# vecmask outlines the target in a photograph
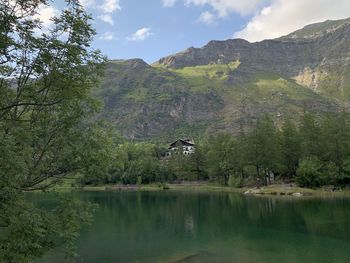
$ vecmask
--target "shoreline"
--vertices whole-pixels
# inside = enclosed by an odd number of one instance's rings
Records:
[[[310,198],[315,197],[323,197],[327,198],[340,197],[350,197],[350,189],[348,188],[336,191],[331,191],[324,188],[313,189],[287,185],[288,184],[275,184],[258,188],[254,187],[233,188],[228,186],[213,185],[202,183],[204,184],[183,183],[185,184],[166,184],[166,190],[161,186],[153,184],[147,185],[128,185],[130,186],[119,185],[86,186],[82,188],[78,188],[78,190],[89,192],[89,191],[96,192],[137,191],[144,191],[149,192],[153,191],[188,192],[207,192],[236,193],[248,196],[253,196],[260,197],[264,196],[285,198],[286,197],[293,197],[297,198],[304,197]]]
[[[152,184],[148,185],[140,185],[126,186],[122,185],[90,186],[86,186],[80,189],[83,191],[168,191],[173,192],[171,191],[198,192],[227,192],[242,193],[242,188],[234,188],[226,186],[220,186],[205,184],[196,185],[190,184],[166,184],[166,190],[161,186]]]

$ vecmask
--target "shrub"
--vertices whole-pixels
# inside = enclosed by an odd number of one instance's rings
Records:
[[[168,185],[164,183],[163,182],[162,189],[165,190],[169,190],[170,189],[169,185]]]
[[[323,184],[322,179],[322,175],[321,171],[322,165],[319,159],[317,158],[312,157],[312,158],[305,159],[300,161],[299,167],[296,172],[296,175],[295,179],[297,184],[302,187],[318,187],[322,185]]]
[[[350,186],[350,160],[349,159],[345,161],[344,160],[343,173],[339,176],[337,178],[337,184],[340,185],[346,185]]]
[[[228,184],[229,186],[234,188],[238,188],[242,187],[243,183],[243,181],[241,177],[236,175],[230,175],[229,177]]]

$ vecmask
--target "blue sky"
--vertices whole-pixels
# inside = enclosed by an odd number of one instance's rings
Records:
[[[114,25],[97,20],[95,26],[99,35],[94,42],[94,46],[101,49],[110,58],[141,58],[150,63],[155,61],[162,57],[185,49],[191,46],[199,47],[214,39],[227,39],[232,37],[235,32],[243,28],[247,22],[249,18],[236,15],[231,15],[219,20],[204,22],[199,20],[200,15],[204,12],[209,12],[209,6],[191,6],[187,7],[181,3],[177,3],[172,7],[164,7],[161,0],[120,0],[121,10],[116,11],[113,15],[114,21]],[[140,29],[149,29],[149,35],[142,39],[133,39],[132,35]],[[95,10],[87,8],[89,12],[93,12],[94,16],[98,16]],[[103,36],[111,36],[112,39],[104,39]]]
[[[87,11],[92,14],[97,34],[92,46],[99,49],[111,59],[118,59],[141,58],[150,64],[160,58],[183,50],[191,46],[201,47],[211,40],[222,40],[237,37],[252,41],[259,41],[265,39],[278,37],[289,33],[305,25],[330,19],[340,19],[350,16],[350,0],[337,0],[336,5],[333,0],[80,0]],[[41,8],[39,14],[43,21],[49,24],[49,18],[58,13],[63,5],[63,0],[52,1],[51,5]]]

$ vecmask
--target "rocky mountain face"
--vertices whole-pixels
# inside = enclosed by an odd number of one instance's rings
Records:
[[[240,39],[232,39],[224,41],[212,41],[202,48],[190,48],[177,54],[161,59],[151,66],[138,59],[124,61],[116,60],[108,63],[102,86],[97,95],[104,99],[104,109],[100,117],[113,122],[129,139],[144,139],[183,136],[195,136],[204,132],[227,130],[234,132],[246,127],[255,119],[265,113],[273,114],[277,122],[286,117],[297,118],[302,111],[325,112],[347,108],[350,96],[350,19],[335,21],[329,21],[308,26],[281,38],[253,43]]]
[[[318,91],[325,91],[324,84],[328,85],[329,81],[333,88],[336,86],[339,90],[339,99],[344,95],[348,98],[350,86],[349,87],[350,55],[350,19],[335,21],[328,21],[321,23],[310,25],[302,29],[281,38],[253,43],[240,39],[234,39],[223,41],[212,41],[202,48],[190,48],[182,52],[159,60],[156,64],[168,68],[180,68],[189,66],[202,65],[213,63],[226,63],[237,60],[241,62],[240,69],[244,71],[260,71],[277,73],[288,78],[294,79],[300,84]],[[334,75],[338,76],[337,80],[334,80]],[[340,91],[347,89],[345,94]]]
[[[108,120],[115,124],[120,131],[127,137],[131,139],[143,139],[156,137],[169,132],[180,129],[193,129],[188,126],[196,126],[193,128],[199,130],[203,123],[207,123],[215,119],[217,112],[222,106],[223,102],[220,96],[214,91],[203,93],[194,94],[188,88],[188,84],[186,79],[172,72],[158,69],[151,67],[141,60],[137,59],[125,61],[111,61],[107,64],[106,73],[101,89],[98,92],[98,96],[102,98],[104,102],[104,108],[100,117]]]

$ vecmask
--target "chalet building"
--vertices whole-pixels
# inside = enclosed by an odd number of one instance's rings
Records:
[[[195,151],[195,145],[193,140],[187,139],[180,139],[170,144],[169,149],[168,147],[169,151],[167,154],[167,156],[172,156],[170,155],[178,154],[189,155],[194,153]]]

